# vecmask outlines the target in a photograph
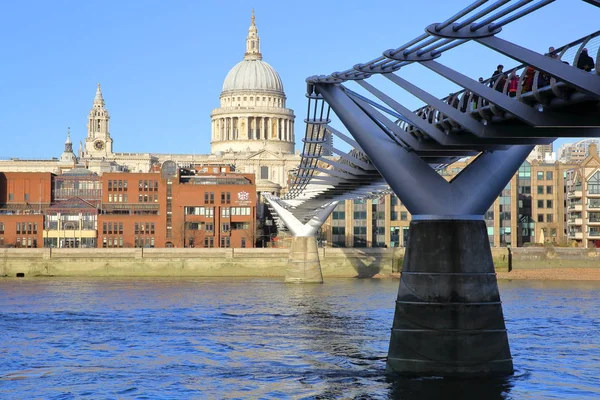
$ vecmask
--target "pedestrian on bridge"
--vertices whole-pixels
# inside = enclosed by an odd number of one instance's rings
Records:
[[[489,84],[491,88],[495,88],[496,91],[502,92],[504,89],[504,85],[506,81],[506,79],[503,73],[503,65],[498,65],[497,68],[492,75]]]
[[[593,58],[588,55],[588,51],[587,48],[584,48],[579,56],[577,63],[577,68],[582,69],[588,72],[592,71],[594,69],[595,65]]]

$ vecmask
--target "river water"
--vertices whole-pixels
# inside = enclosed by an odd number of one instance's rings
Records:
[[[385,364],[398,280],[327,279],[324,285],[286,285],[279,279],[121,279],[11,278],[0,280],[0,399],[9,399],[329,399],[572,399],[600,398],[600,282],[557,282],[517,281],[499,282],[516,373],[512,378],[500,380],[401,379],[389,382],[384,376]]]

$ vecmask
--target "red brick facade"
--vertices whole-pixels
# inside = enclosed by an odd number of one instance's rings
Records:
[[[56,176],[49,173],[0,173],[0,246],[31,247],[201,247],[254,247],[255,241],[257,195],[254,174],[242,174],[233,172],[230,167],[216,166],[199,166],[180,168],[171,163],[165,168],[156,168],[156,172],[146,173],[111,172],[98,176],[79,168],[65,174]]]

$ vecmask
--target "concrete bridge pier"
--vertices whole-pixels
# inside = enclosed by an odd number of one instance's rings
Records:
[[[292,241],[290,249],[285,279],[285,283],[323,283],[323,280],[317,244],[316,233],[337,205],[338,201],[326,203],[311,216],[306,223],[301,222],[292,212],[293,208],[283,200],[274,197],[270,195],[264,194],[265,199],[292,234]]]
[[[475,377],[502,376],[513,374],[513,366],[486,226],[482,218],[466,219],[417,219],[411,221],[409,243],[406,251],[396,304],[388,354],[387,371],[391,373],[415,375]]]
[[[285,278],[285,283],[323,283],[323,279],[318,251],[317,240],[315,236],[293,236],[291,244]]]

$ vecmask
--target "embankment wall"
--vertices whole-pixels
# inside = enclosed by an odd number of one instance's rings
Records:
[[[243,249],[239,248],[217,249],[143,249],[139,248],[119,249],[28,249],[0,248],[0,276],[13,277],[20,273],[27,277],[38,276],[130,276],[134,277],[151,276],[245,277],[285,277],[289,248],[263,248]],[[400,272],[404,256],[404,248],[319,248],[319,256],[324,277],[369,277]],[[503,272],[513,269],[565,268],[581,267],[590,268],[600,268],[600,249],[540,248],[492,248],[492,254],[496,270]]]

